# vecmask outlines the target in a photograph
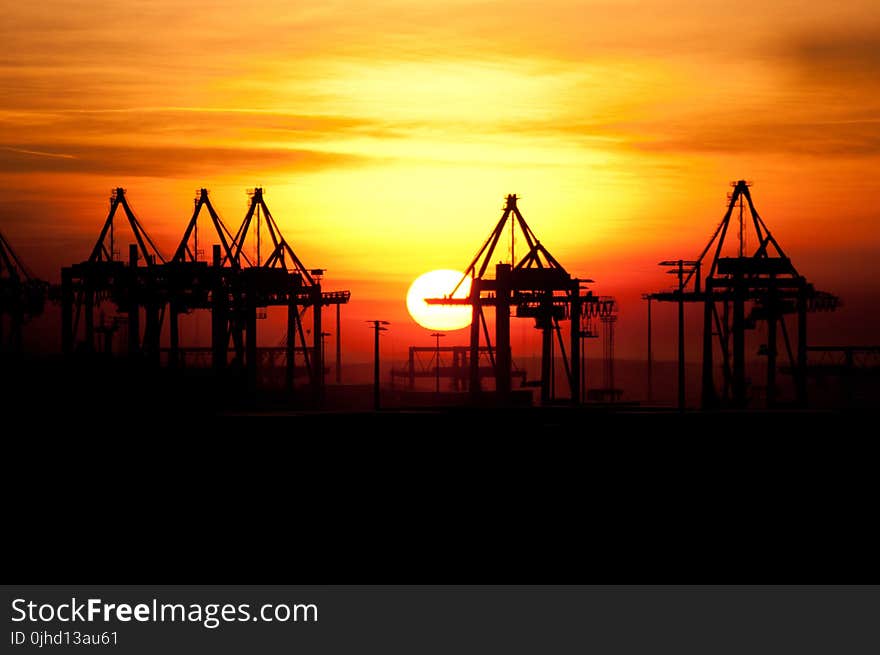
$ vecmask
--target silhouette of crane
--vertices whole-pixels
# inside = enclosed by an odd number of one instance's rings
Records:
[[[61,299],[62,307],[62,349],[66,354],[78,350],[90,353],[96,352],[95,327],[95,308],[104,301],[111,301],[127,316],[128,350],[130,356],[142,355],[149,360],[158,362],[160,337],[166,302],[166,291],[163,287],[164,279],[158,269],[166,260],[128,203],[125,189],[120,187],[111,191],[109,212],[88,259],[80,263],[62,269]],[[136,243],[129,244],[128,263],[119,260],[116,218],[124,216]],[[144,309],[145,323],[142,340],[140,334],[140,308]],[[78,342],[82,322],[83,339]]]
[[[23,263],[4,235],[0,231],[0,351],[20,352],[22,347],[22,330],[25,323],[31,319],[42,314],[49,289],[48,283],[36,278]],[[3,318],[8,317],[9,329],[7,336],[3,328]]]
[[[167,307],[169,315],[169,365],[179,366],[181,359],[179,316],[197,309],[211,310],[212,319],[211,357],[214,370],[243,370],[251,387],[257,386],[258,362],[256,322],[268,306],[285,306],[289,309],[285,343],[287,388],[293,389],[296,353],[302,353],[316,399],[320,399],[323,376],[321,310],[324,305],[340,305],[349,302],[350,291],[321,291],[322,269],[307,269],[287,241],[265,203],[261,187],[249,191],[249,208],[235,235],[227,227],[211,203],[207,189],[202,188],[196,194],[193,213],[171,260],[166,260],[127,202],[125,189],[116,188],[110,197],[110,211],[88,260],[62,269],[62,340],[64,352],[95,351],[94,307],[105,299],[115,303],[119,311],[127,313],[128,355],[160,364],[160,337]],[[128,264],[118,260],[115,218],[124,215],[136,243],[130,244]],[[211,262],[202,260],[198,220],[206,211],[219,244],[213,244]],[[303,325],[303,313],[312,310],[312,343],[308,343]],[[246,246],[251,233],[256,243],[256,256],[249,255]],[[139,320],[142,309],[147,319],[142,341],[139,334]],[[80,315],[84,314],[84,339],[78,342]],[[269,247],[268,256],[262,259],[263,242]],[[105,342],[110,338],[101,324]],[[234,356],[229,362],[230,340]]]
[[[807,312],[834,311],[840,300],[832,294],[817,290],[796,269],[755,208],[749,189],[751,183],[741,180],[731,183],[733,189],[724,215],[707,244],[695,260],[668,260],[660,262],[677,280],[674,290],[651,293],[644,296],[648,301],[675,302],[678,307],[678,405],[683,410],[685,405],[685,370],[684,303],[702,303],[704,308],[702,354],[702,407],[710,408],[723,404],[741,409],[748,404],[746,372],[745,336],[762,322],[766,327],[767,340],[758,351],[767,358],[766,400],[771,407],[777,403],[778,390],[776,380],[779,332],[795,379],[795,395],[799,404],[806,405],[807,333]],[[721,353],[722,390],[720,396],[716,388],[714,358],[716,347]],[[735,256],[725,256],[725,245],[733,226],[737,236]],[[796,351],[785,319],[790,314],[796,317]],[[755,246],[749,255],[749,242]]]
[[[468,305],[472,307],[469,348],[469,389],[474,394],[480,390],[479,354],[482,342],[488,347],[491,363],[495,370],[495,388],[504,403],[511,392],[512,363],[510,340],[511,308],[517,318],[534,318],[536,329],[542,331],[541,372],[540,386],[542,402],[549,402],[553,395],[553,348],[554,334],[558,343],[572,402],[580,402],[582,340],[586,334],[584,322],[588,318],[616,312],[614,299],[596,296],[584,288],[583,283],[592,281],[573,278],[540,241],[525,220],[517,205],[517,195],[509,194],[506,198],[502,216],[466,269],[458,285],[442,298],[425,299],[428,304]],[[492,278],[489,266],[499,244],[510,223],[510,263],[497,263]],[[495,344],[493,349],[485,316],[484,307],[495,307]],[[472,279],[469,296],[465,298],[452,298],[469,275]],[[569,351],[565,347],[560,322],[569,321]],[[524,254],[517,260],[515,248],[517,234],[526,247]]]

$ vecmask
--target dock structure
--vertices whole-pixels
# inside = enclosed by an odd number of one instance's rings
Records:
[[[321,283],[324,269],[307,269],[288,242],[266,204],[262,187],[250,190],[248,211],[235,233],[229,230],[211,203],[207,189],[202,188],[196,194],[193,213],[171,258],[165,258],[128,203],[125,188],[113,190],[108,215],[88,260],[62,268],[61,302],[62,308],[62,349],[65,354],[97,352],[96,333],[109,333],[105,323],[95,321],[96,307],[104,302],[112,303],[119,315],[113,319],[127,329],[126,355],[155,366],[163,364],[161,354],[166,354],[168,367],[180,367],[188,350],[181,342],[179,316],[203,309],[211,314],[211,366],[217,372],[234,370],[243,373],[251,390],[258,384],[260,361],[277,361],[277,356],[266,358],[257,345],[257,323],[269,307],[287,307],[286,332],[283,345],[286,388],[292,390],[297,373],[296,364],[299,355],[315,401],[320,401],[324,379],[322,311],[325,306],[348,304],[350,291],[323,291]],[[129,244],[127,262],[119,259],[117,228],[119,217],[123,215],[136,243]],[[207,213],[215,240],[207,261],[200,243],[199,219]],[[161,337],[167,317],[169,347],[161,347]],[[245,244],[255,240],[256,255],[249,255]],[[193,344],[194,353],[205,350],[203,345]],[[341,337],[337,310],[337,340]],[[311,311],[311,327],[304,326]],[[103,350],[109,352],[109,337]]]
[[[472,394],[479,394],[481,389],[480,351],[485,346],[494,373],[495,391],[502,403],[510,395],[513,373],[510,332],[510,318],[531,318],[542,335],[541,358],[540,395],[542,402],[550,402],[554,397],[554,349],[558,346],[572,403],[581,403],[581,352],[584,339],[591,336],[587,321],[616,313],[616,303],[612,297],[595,295],[585,286],[593,280],[575,279],[539,240],[520,212],[515,194],[508,194],[501,217],[465,271],[464,276],[457,286],[442,298],[425,299],[428,304],[451,305],[470,305],[472,313],[469,340],[469,371],[468,388]],[[491,266],[498,246],[506,236],[509,223],[510,255],[509,263],[496,263],[493,270]],[[491,339],[485,316],[487,308],[493,308],[495,328],[494,345]],[[467,298],[453,297],[468,277],[471,281],[470,292]],[[517,259],[515,248],[517,237],[525,246],[525,252]],[[568,322],[568,348],[561,326]]]
[[[759,354],[766,357],[766,403],[769,408],[778,405],[780,390],[777,377],[780,340],[783,345],[794,380],[794,395],[798,405],[805,406],[807,401],[807,357],[808,349],[807,316],[810,312],[835,310],[840,302],[832,293],[817,290],[795,267],[754,206],[748,181],[731,182],[733,188],[725,213],[709,241],[696,259],[671,259],[660,262],[676,280],[674,288],[643,295],[649,304],[649,372],[651,364],[651,318],[650,305],[652,301],[675,303],[677,307],[677,373],[678,407],[683,410],[686,406],[685,379],[685,303],[703,304],[701,407],[705,409],[720,407],[744,408],[750,403],[746,369],[746,334],[762,325],[766,330],[766,340],[759,348]],[[737,242],[733,257],[724,250],[731,233],[736,233]],[[721,379],[720,392],[715,380],[719,368]],[[794,326],[787,325],[786,317],[794,317]],[[720,354],[720,367],[715,364],[716,354]]]
[[[20,353],[22,349],[22,338],[24,325],[30,320],[42,314],[49,291],[49,284],[33,275],[1,231],[0,233],[0,352]]]

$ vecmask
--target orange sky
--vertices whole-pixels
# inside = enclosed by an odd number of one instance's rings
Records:
[[[351,348],[366,351],[369,335],[354,325],[369,317],[392,320],[398,344],[429,340],[405,313],[408,282],[427,269],[464,267],[499,217],[504,194],[519,193],[521,210],[547,248],[575,275],[594,277],[597,291],[621,298],[620,347],[625,355],[641,356],[644,309],[637,295],[667,284],[657,260],[697,254],[723,213],[729,180],[750,178],[759,211],[803,274],[845,299],[834,338],[868,342],[880,327],[874,303],[880,298],[877,223],[880,212],[880,7],[875,0],[830,3],[725,1],[484,2],[358,1],[310,3],[225,1],[75,2],[9,3],[0,19],[4,55],[0,65],[0,227],[36,272],[56,282],[60,265],[85,259],[105,216],[110,188],[123,185],[136,212],[165,252],[172,251],[191,212],[194,189],[206,185],[226,223],[237,226],[246,208],[245,189],[263,185],[272,212],[306,266],[328,268],[327,286],[351,288],[354,300],[347,310]]]

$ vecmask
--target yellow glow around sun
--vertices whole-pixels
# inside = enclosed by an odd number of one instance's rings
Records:
[[[471,307],[467,305],[456,306],[440,305],[430,305],[425,302],[425,298],[438,298],[450,296],[454,298],[467,298],[471,285],[471,277],[467,275],[453,296],[452,291],[463,276],[462,272],[446,269],[439,269],[422,274],[414,280],[407,293],[407,308],[413,319],[421,326],[431,330],[455,330],[467,327],[471,322]]]

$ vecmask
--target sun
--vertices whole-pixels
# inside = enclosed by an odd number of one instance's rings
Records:
[[[407,309],[414,320],[421,326],[431,330],[455,330],[467,327],[471,322],[471,307],[467,305],[430,305],[425,302],[425,298],[439,298],[449,296],[455,287],[462,279],[464,274],[458,271],[446,269],[438,269],[423,274],[414,280],[407,293]],[[468,274],[451,298],[466,298],[470,292],[471,278]]]

